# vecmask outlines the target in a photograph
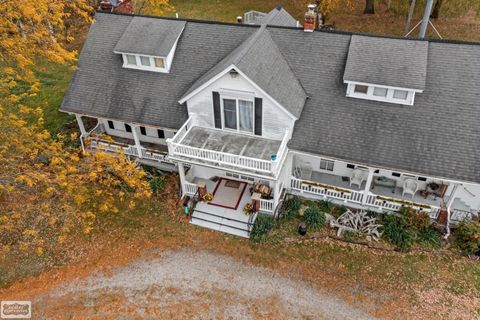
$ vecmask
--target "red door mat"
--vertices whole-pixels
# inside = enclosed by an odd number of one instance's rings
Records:
[[[232,209],[236,210],[238,207],[245,191],[247,183],[239,181],[231,180],[220,178],[217,184],[213,193],[213,200],[207,204],[225,208]]]

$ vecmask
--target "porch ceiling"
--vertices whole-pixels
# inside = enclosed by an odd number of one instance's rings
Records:
[[[183,139],[180,143],[192,147],[243,156],[251,158],[266,160],[270,160],[272,154],[277,154],[281,143],[280,141],[242,134],[232,133],[225,131],[199,127],[192,127],[188,134]]]

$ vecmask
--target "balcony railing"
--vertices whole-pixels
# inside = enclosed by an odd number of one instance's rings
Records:
[[[239,170],[248,170],[270,175],[276,175],[280,169],[280,165],[284,158],[287,152],[287,145],[289,138],[288,130],[286,131],[277,151],[275,160],[267,160],[224,152],[190,146],[182,143],[183,139],[187,136],[192,127],[196,125],[194,118],[190,117],[185,123],[177,132],[177,134],[171,139],[167,140],[169,155],[173,157],[183,157],[195,160],[205,161],[217,165],[232,167]],[[214,131],[219,129],[210,129]]]
[[[365,195],[363,191],[357,191],[345,188],[336,187],[336,186],[298,179],[293,177],[291,179],[291,188],[302,193],[306,192],[311,194],[320,196],[326,199],[328,198],[340,200],[346,202],[374,207],[391,211],[399,211],[401,208],[406,206],[411,207],[417,210],[427,212],[432,219],[436,219],[440,208],[436,206],[423,204],[407,200],[387,197],[374,194],[370,192],[364,200]]]

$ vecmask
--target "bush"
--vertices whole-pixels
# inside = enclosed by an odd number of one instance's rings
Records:
[[[323,212],[328,213],[332,210],[332,205],[329,201],[323,200],[322,200],[318,202],[318,206]]]
[[[266,237],[266,236],[269,231],[273,226],[273,221],[272,217],[265,215],[258,215],[257,219],[256,219],[252,229],[250,233],[250,239],[255,242],[259,242],[263,241]]]
[[[419,239],[422,244],[426,246],[436,248],[440,247],[441,243],[441,234],[435,229],[431,227],[429,227],[424,229],[419,232]]]
[[[419,232],[429,227],[430,223],[430,217],[426,213],[422,212],[417,213],[413,208],[409,207],[404,207],[400,210],[400,214],[402,218],[400,222],[402,223],[403,227],[412,231]]]
[[[346,241],[353,242],[357,241],[360,237],[360,235],[358,232],[351,230],[346,230],[342,232],[342,236]]]
[[[339,217],[348,210],[345,206],[332,206],[330,210],[330,214],[334,217],[337,218]]]
[[[318,206],[314,205],[310,206],[305,210],[304,215],[304,219],[308,227],[312,229],[313,230],[317,230],[324,226],[326,223],[326,219],[325,214]]]
[[[165,177],[163,176],[154,176],[149,180],[149,184],[151,189],[154,194],[158,194],[160,192],[164,189],[166,184]]]
[[[461,222],[458,226],[454,231],[455,243],[461,251],[462,250],[466,254],[471,254],[478,250],[480,246],[480,222],[471,221],[469,222]]]
[[[301,206],[301,202],[299,198],[295,195],[294,197],[287,199],[284,204],[285,208],[283,216],[287,219],[290,219],[296,216]]]
[[[403,217],[399,217],[392,215],[385,215],[382,220],[383,226],[384,231],[383,232],[384,237],[394,245],[401,251],[407,251],[413,244],[415,237],[415,233],[411,230],[405,228],[402,222]]]

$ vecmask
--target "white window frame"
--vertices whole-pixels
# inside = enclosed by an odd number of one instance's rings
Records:
[[[251,97],[249,94],[245,95],[236,95],[225,93],[220,93],[221,116],[222,130],[229,131],[249,135],[255,135],[255,99],[253,95]],[[240,120],[239,113],[240,115],[239,106],[239,100],[248,101],[252,103],[252,131],[244,131],[240,129]],[[236,129],[225,128],[224,109],[224,99],[235,100],[236,105],[237,125]],[[263,121],[263,116],[262,119]]]
[[[405,88],[385,86],[381,85],[346,81],[347,85],[347,91],[346,96],[356,98],[368,100],[378,101],[398,104],[407,105],[413,105],[414,103],[415,93],[424,91],[418,90]],[[396,90],[403,91],[407,91],[407,99],[397,99],[393,97],[394,91]],[[385,97],[381,96],[376,96],[373,94],[375,88],[382,88],[387,90],[387,94]],[[355,85],[365,86],[369,87],[366,94],[357,92],[355,92]]]
[[[320,161],[319,165],[319,169],[325,171],[333,172],[335,168],[335,161],[323,158],[321,158]],[[325,168],[322,168],[322,162],[327,164],[326,165]],[[329,168],[328,170],[330,163],[331,165],[331,171]]]
[[[144,55],[129,53],[122,53],[123,63],[123,68],[135,69],[142,70],[158,72],[164,73],[168,73],[169,71],[169,67],[167,64],[167,58],[165,57],[158,56]],[[156,67],[155,64],[155,58],[158,58],[163,59],[164,64],[164,68]],[[150,64],[150,66],[146,66],[142,65],[140,56],[144,57],[149,58]],[[135,57],[136,61],[136,65],[129,64],[127,59],[127,55],[130,55]]]

